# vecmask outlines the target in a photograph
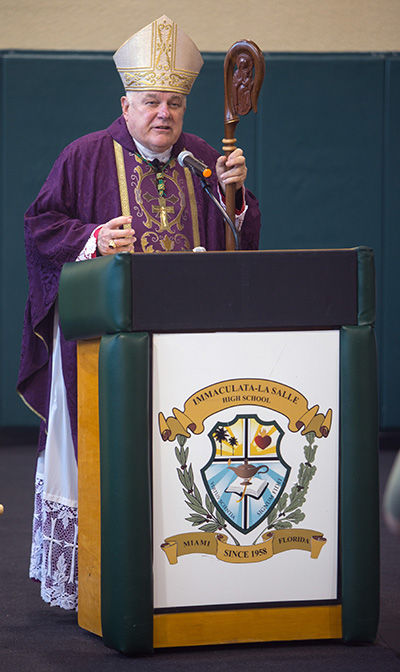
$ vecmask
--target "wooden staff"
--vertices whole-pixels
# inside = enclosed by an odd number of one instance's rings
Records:
[[[254,42],[247,40],[241,40],[232,45],[226,55],[224,65],[225,107],[225,136],[223,140],[223,150],[227,158],[236,148],[235,130],[239,119],[239,115],[246,115],[252,109],[256,114],[258,97],[261,89],[265,71],[265,62],[262,52]],[[235,196],[236,188],[235,184],[227,184],[226,189],[226,210],[232,221],[235,222]],[[226,236],[226,250],[235,250],[234,236],[228,224],[225,225]]]

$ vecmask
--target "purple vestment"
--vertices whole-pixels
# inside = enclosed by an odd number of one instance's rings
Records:
[[[198,179],[188,180],[183,168],[173,158],[166,179],[166,205],[175,223],[168,222],[160,234],[157,218],[160,207],[156,186],[143,161],[135,157],[136,147],[127,129],[124,119],[120,117],[106,130],[93,133],[73,142],[60,155],[34,203],[28,209],[25,220],[25,239],[29,285],[29,295],[26,307],[18,389],[24,400],[41,418],[39,451],[45,448],[51,384],[64,377],[73,444],[76,450],[77,420],[76,365],[76,344],[62,339],[55,347],[57,353],[61,347],[62,371],[51,379],[54,315],[60,275],[64,263],[76,261],[96,227],[122,214],[113,142],[114,138],[123,148],[133,227],[137,226],[139,236],[134,250],[148,252],[169,249],[190,249],[194,242],[210,250],[225,250],[225,227],[222,215],[204,192]],[[43,475],[43,453],[38,464],[34,521],[31,563],[31,576],[42,581],[42,596],[47,602],[68,608],[76,607],[77,508],[75,498],[57,496],[56,488],[46,491],[46,479]],[[260,218],[257,200],[246,189],[245,200],[248,207],[242,227],[242,249],[258,249]],[[219,154],[198,137],[183,132],[172,149],[172,158],[186,148],[213,169]],[[143,208],[135,207],[135,196],[145,199]],[[62,437],[56,432],[55,443],[60,442],[60,454],[64,453]],[[217,197],[217,180],[214,172],[210,182]],[[74,472],[74,465],[69,461],[69,468]],[[45,457],[50,454],[46,448]]]

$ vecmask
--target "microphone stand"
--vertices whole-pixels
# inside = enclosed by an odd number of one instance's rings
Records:
[[[203,189],[217,207],[225,220],[228,224],[232,232],[234,238],[235,244],[235,250],[238,251],[241,249],[240,238],[239,232],[237,231],[235,226],[225,209],[224,209],[211,190],[211,186],[204,177],[200,177],[201,184]]]

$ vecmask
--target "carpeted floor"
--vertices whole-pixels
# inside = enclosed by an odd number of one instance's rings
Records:
[[[60,672],[64,671],[85,672],[111,672],[115,670],[135,670],[139,672],[165,672],[189,669],[193,672],[199,672],[213,667],[220,672],[247,672],[253,670],[308,672],[316,670],[350,672],[355,670],[383,672],[400,671],[400,539],[392,537],[383,525],[381,532],[381,615],[377,641],[372,645],[347,645],[334,641],[213,647],[189,649],[157,650],[153,656],[131,659],[105,647],[101,639],[82,630],[76,623],[76,614],[51,607],[43,603],[39,595],[39,586],[27,578],[30,544],[35,458],[35,448],[31,445],[0,445],[0,501],[6,509],[0,519],[0,672]],[[380,454],[381,482],[383,488],[396,453],[392,450],[382,450]]]

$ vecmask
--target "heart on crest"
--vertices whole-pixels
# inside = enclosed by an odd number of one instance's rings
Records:
[[[255,440],[256,445],[262,450],[264,450],[270,445],[271,441],[271,437],[267,435],[261,436],[263,435],[257,435],[254,440]]]

